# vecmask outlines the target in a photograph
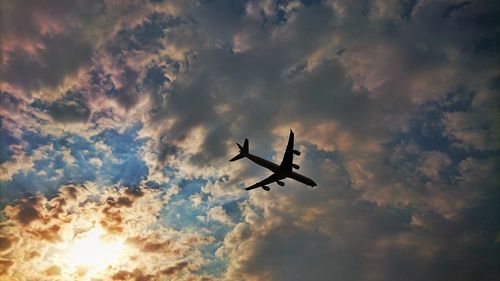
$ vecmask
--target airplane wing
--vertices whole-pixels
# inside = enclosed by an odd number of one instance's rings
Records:
[[[280,167],[281,167],[288,170],[292,170],[293,157],[294,151],[293,152],[294,140],[294,134],[292,130],[290,130],[290,133],[288,142],[283,159],[280,165]]]
[[[246,190],[250,190],[264,186],[271,183],[275,182],[279,180],[283,179],[285,178],[276,174],[272,174],[272,175],[257,183],[253,185],[246,188],[244,189]]]

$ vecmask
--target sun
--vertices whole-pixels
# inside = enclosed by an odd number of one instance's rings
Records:
[[[84,233],[79,234],[66,244],[60,257],[65,266],[65,269],[72,272],[84,271],[86,278],[106,270],[110,266],[116,265],[125,255],[127,248],[124,239],[119,237],[106,235],[106,231],[100,227],[93,227],[92,229]]]

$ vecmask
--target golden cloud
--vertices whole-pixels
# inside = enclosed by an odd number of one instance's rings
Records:
[[[159,280],[161,276],[193,275],[190,269],[197,269],[203,260],[198,247],[215,241],[213,237],[195,233],[172,229],[158,221],[159,212],[170,198],[171,193],[142,187],[132,188],[98,188],[93,182],[80,185],[69,184],[61,187],[57,195],[52,198],[39,194],[20,200],[16,203],[5,207],[3,211],[6,218],[0,229],[0,280],[94,280],[95,278],[105,280]]]

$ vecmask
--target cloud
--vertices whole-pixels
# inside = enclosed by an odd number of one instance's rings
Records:
[[[498,133],[497,118],[498,67],[497,63],[498,6],[493,0],[476,3],[449,1],[245,1],[241,2],[213,1],[106,1],[65,3],[4,2],[7,17],[2,28],[1,96],[2,156],[0,174],[4,222],[0,231],[0,276],[8,278],[47,280],[53,279],[154,280],[170,279],[193,280],[330,280],[332,276],[348,280],[440,280],[493,279],[499,273],[494,266],[498,226],[496,202]],[[250,152],[279,162],[291,128],[296,134],[296,146],[303,154],[293,160],[301,166],[299,171],[319,183],[313,190],[287,179],[284,189],[273,183],[271,192],[240,190],[266,176],[266,171],[244,160],[233,163],[226,161],[237,151],[234,142],[250,138]],[[60,250],[97,234],[106,247],[125,249],[108,270],[72,266]]]
[[[447,155],[439,152],[430,152],[425,155],[422,163],[419,168],[419,169],[423,175],[430,178],[437,181],[440,177],[439,173],[445,168],[451,164],[451,161]]]
[[[118,272],[111,276],[112,281],[113,280],[135,280],[146,281],[151,280],[154,276],[150,274],[144,274],[142,270],[138,269],[137,269],[132,272],[127,271],[123,270]]]
[[[45,274],[48,276],[56,276],[60,275],[61,271],[59,267],[54,265],[50,267],[45,270]]]
[[[189,265],[188,263],[184,261],[185,262],[180,262],[173,266],[167,268],[162,271],[162,274],[168,275],[172,275],[180,271],[181,271]]]
[[[48,114],[52,117],[54,121],[71,123],[72,122],[86,122],[90,115],[90,111],[83,96],[77,92],[69,92],[64,96],[57,100],[48,107]]]
[[[8,222],[1,232],[1,252],[8,251],[7,259],[2,263],[2,274],[7,279],[14,275],[22,280],[37,276],[45,280],[42,275],[66,278],[75,278],[73,274],[78,274],[83,278],[99,277],[120,280],[129,280],[126,278],[157,278],[162,275],[176,276],[189,264],[193,269],[202,262],[197,253],[197,247],[211,243],[214,239],[200,234],[176,231],[166,226],[161,226],[155,230],[149,228],[158,222],[158,213],[168,199],[162,191],[141,188],[137,189],[116,188],[98,189],[92,182],[84,185],[68,185],[60,187],[58,195],[51,199],[39,194],[35,197],[23,199],[16,204],[7,206],[4,210]],[[101,239],[105,237],[111,241],[123,241],[120,255],[128,258],[119,259],[110,271],[97,271],[91,268],[84,270],[68,262],[74,259],[71,253],[71,247],[100,231],[99,225],[103,227]],[[167,267],[158,257],[165,257],[167,254],[173,265]],[[128,271],[129,262],[142,270]],[[102,250],[107,252],[106,244],[102,244]],[[102,252],[101,255],[109,257],[110,253]],[[137,255],[141,255],[141,261],[135,260]],[[78,255],[85,257],[86,252]],[[68,253],[60,250],[65,249]]]
[[[67,76],[75,75],[78,70],[89,63],[92,53],[92,45],[89,36],[92,32],[91,24],[87,25],[80,25],[81,21],[89,23],[98,20],[103,9],[103,3],[99,1],[94,1],[87,3],[78,3],[69,4],[62,1],[54,1],[49,5],[42,5],[35,1],[28,1],[21,4],[9,1],[2,5],[6,13],[2,26],[2,49],[5,55],[0,68],[3,82],[23,90],[27,95],[31,95],[31,91],[36,91],[45,88],[54,89],[62,83]]]
[[[12,241],[10,240],[6,237],[0,237],[0,251],[3,251],[9,249],[12,244]]]
[[[9,260],[0,260],[0,274],[4,274],[8,271],[11,266],[12,266],[13,262]]]
[[[222,207],[223,206],[218,206],[213,208],[208,211],[207,216],[208,219],[217,221],[223,224],[229,225],[233,225],[232,224],[231,218],[230,218]]]
[[[33,166],[35,161],[43,159],[47,157],[47,154],[53,152],[54,147],[50,144],[41,146],[36,149],[31,155],[25,155],[23,144],[13,144],[9,146],[9,150],[14,154],[8,161],[1,164],[0,169],[2,171],[1,175],[0,180],[5,181],[11,180],[13,175],[17,173],[22,172],[27,173]]]
[[[379,205],[360,200],[355,190],[335,189],[335,185],[319,186],[315,193],[299,190],[292,192],[259,197],[254,202],[263,208],[262,218],[253,211],[248,211],[249,206],[240,206],[245,209],[245,222],[237,224],[225,239],[222,254],[226,253],[231,257],[226,279],[238,278],[250,280],[265,278],[276,280],[301,280],[308,277],[317,280],[329,280],[333,275],[348,279],[373,280],[399,278],[406,274],[400,268],[411,264],[412,280],[428,279],[439,280],[445,276],[472,276],[479,271],[486,276],[494,276],[495,272],[487,269],[494,261],[489,242],[496,235],[493,226],[484,239],[460,240],[465,237],[478,234],[482,228],[470,221],[470,213],[477,208],[493,208],[494,200],[478,204],[475,198],[462,199],[470,195],[463,188],[482,185],[481,191],[470,189],[471,193],[480,192],[485,196],[490,193],[493,183],[466,182],[462,185],[438,186],[421,201],[413,203],[419,207],[414,211],[403,206]],[[428,270],[429,263],[450,266],[457,264],[470,264],[472,268],[463,269],[455,275],[443,270]],[[474,249],[478,250],[476,258],[486,257],[487,262],[483,265],[476,263],[468,253],[454,251],[462,246],[468,251]],[[463,172],[462,178],[468,178],[471,174]],[[449,217],[449,210],[453,210],[454,215]],[[440,197],[447,200],[432,201]],[[486,221],[496,216],[492,214]],[[410,200],[419,200],[412,196]],[[331,178],[342,176],[338,174]],[[454,258],[446,257],[451,254]]]
[[[481,90],[473,97],[471,107],[466,111],[459,111],[447,113],[443,115],[443,119],[445,134],[451,138],[457,140],[456,145],[467,148],[472,148],[482,150],[493,150],[498,148],[499,129],[494,119],[492,119],[498,112],[494,105],[494,93],[490,90]]]
[[[14,85],[18,85],[27,92],[38,90],[45,87],[52,89],[62,83],[67,74],[77,74],[79,68],[89,63],[92,53],[90,43],[81,39],[80,34],[75,35],[56,35],[52,37],[42,39],[44,47],[39,53],[36,58],[20,50],[9,52],[8,60],[0,69],[4,81]]]

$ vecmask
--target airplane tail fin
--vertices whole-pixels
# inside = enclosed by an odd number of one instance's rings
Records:
[[[244,144],[242,147],[238,142],[237,145],[240,149],[240,153],[231,159],[229,160],[231,161],[235,161],[245,157],[248,155],[249,151],[248,139],[245,139]]]

